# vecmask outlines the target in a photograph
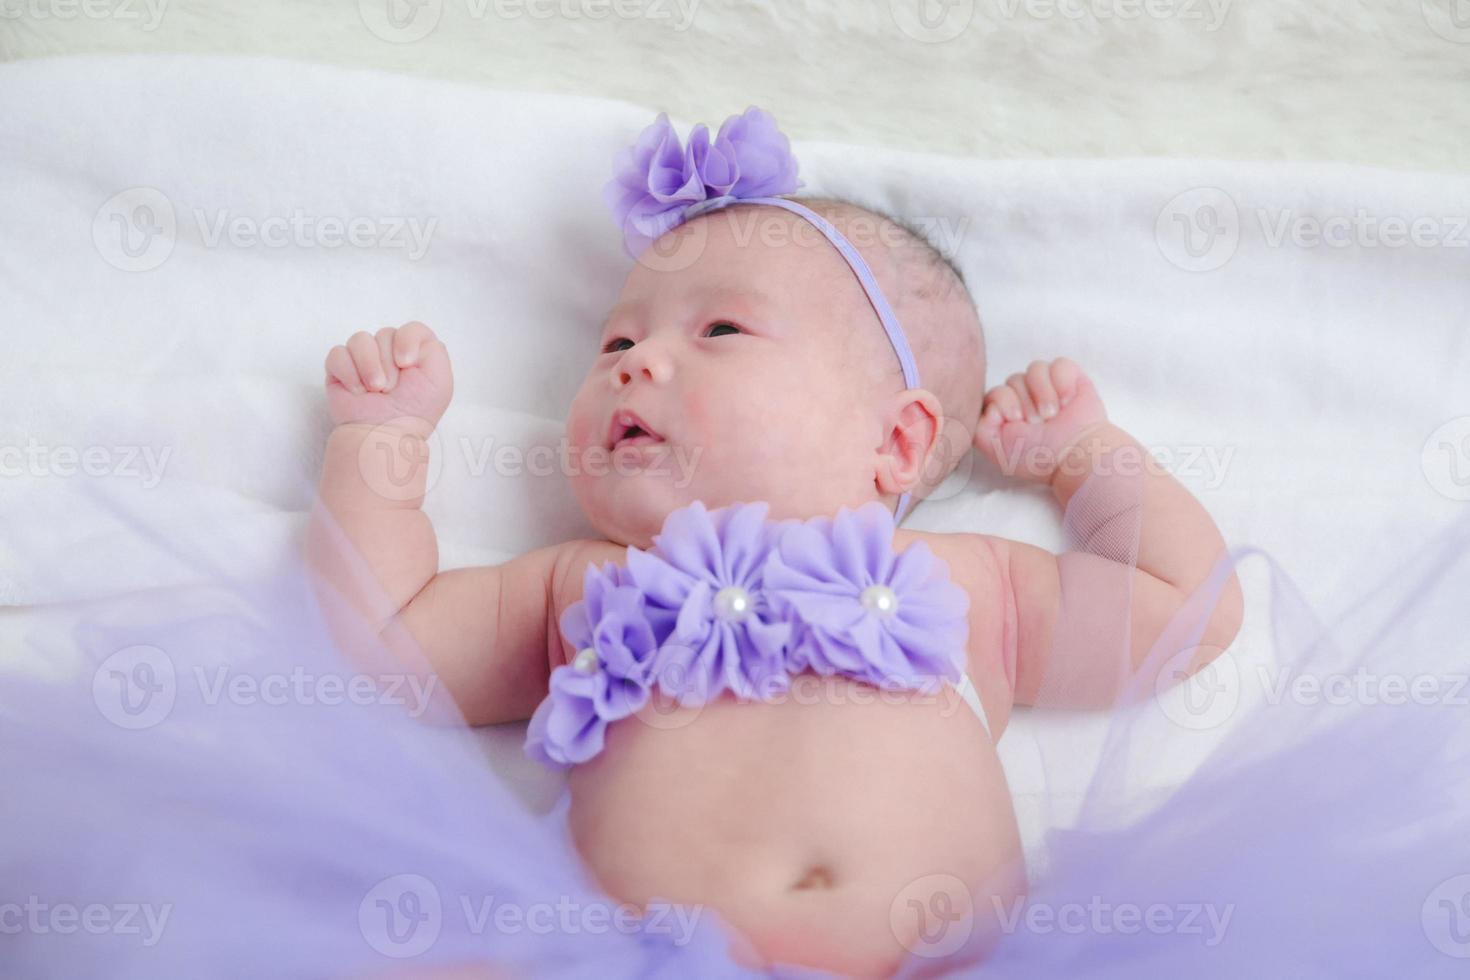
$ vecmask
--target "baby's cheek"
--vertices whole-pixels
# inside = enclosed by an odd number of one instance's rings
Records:
[[[581,448],[603,444],[594,431],[595,425],[595,416],[580,399],[573,402],[568,415],[565,432],[566,438],[571,446]]]

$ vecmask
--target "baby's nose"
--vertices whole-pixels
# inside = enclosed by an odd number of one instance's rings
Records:
[[[672,377],[672,365],[667,356],[653,349],[651,345],[646,344],[634,346],[615,366],[611,377],[613,389],[621,389],[632,383],[635,378],[641,381],[659,384],[667,382]]]

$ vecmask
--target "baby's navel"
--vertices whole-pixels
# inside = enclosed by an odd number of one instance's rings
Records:
[[[833,884],[833,878],[829,869],[823,865],[818,864],[810,867],[804,874],[792,887],[792,891],[815,890],[821,890],[830,889]]]

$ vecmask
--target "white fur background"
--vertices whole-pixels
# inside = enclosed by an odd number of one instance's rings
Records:
[[[749,0],[79,0],[0,0],[0,57],[8,59],[73,53],[130,52],[254,53],[430,75],[496,87],[608,96],[667,110],[677,119],[718,121],[754,102],[770,110],[792,137],[993,158],[1162,156],[1264,160],[1328,160],[1441,171],[1470,171],[1470,0]]]

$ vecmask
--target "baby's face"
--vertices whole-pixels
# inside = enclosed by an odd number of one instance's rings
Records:
[[[677,271],[655,271],[652,261],[634,266],[597,342],[596,358],[572,405],[567,424],[568,440],[580,465],[571,479],[586,516],[612,541],[646,548],[668,513],[697,499],[712,508],[740,501],[769,500],[772,518],[809,516],[876,499],[875,472],[883,433],[881,396],[903,388],[891,349],[886,364],[875,363],[887,346],[881,325],[846,263],[818,232],[800,219],[773,208],[742,206],[705,215],[663,237],[658,247],[665,250],[680,235],[680,256],[698,255]]]

